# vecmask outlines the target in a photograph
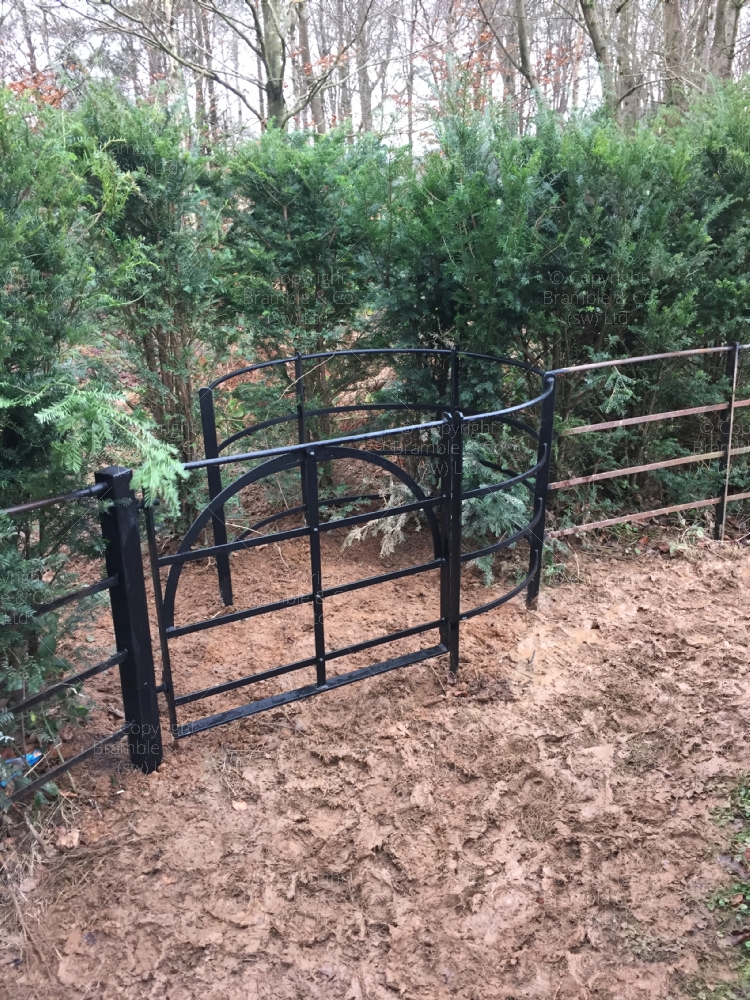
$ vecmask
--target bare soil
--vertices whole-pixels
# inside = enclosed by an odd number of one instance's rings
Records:
[[[634,559],[579,551],[576,581],[544,589],[536,613],[517,600],[463,626],[460,683],[449,686],[443,657],[179,742],[167,741],[165,763],[149,778],[128,769],[123,746],[76,769],[57,816],[25,855],[22,818],[1,848],[9,881],[1,958],[1,996],[26,998],[330,998],[334,1000],[541,998],[670,998],[696,996],[696,982],[732,980],[735,954],[720,941],[706,899],[729,875],[716,859],[731,834],[712,817],[748,764],[748,550],[708,545],[679,559],[653,552]],[[181,693],[310,655],[313,641],[311,607],[294,605],[282,613],[187,636],[173,643],[175,683]],[[327,638],[331,648],[437,617],[437,579],[431,573],[331,601]],[[309,573],[305,546],[292,542],[233,558],[237,608],[308,591]],[[340,538],[325,541],[325,585],[430,558],[420,534],[384,563],[373,539],[342,552]],[[183,623],[221,613],[214,568],[192,564],[184,572],[176,620]],[[69,751],[114,728],[119,686],[114,671],[88,687],[94,699],[89,720],[66,745]],[[282,688],[276,680],[186,707],[182,722]],[[334,662],[341,672],[437,641],[433,633]],[[486,589],[468,572],[463,606],[483,603],[507,588]],[[87,638],[91,660],[111,647],[105,617]],[[312,670],[303,670],[288,686],[312,681]]]

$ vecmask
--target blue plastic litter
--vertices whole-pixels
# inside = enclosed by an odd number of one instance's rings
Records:
[[[4,788],[7,786],[7,782],[22,774],[24,764],[31,768],[42,758],[43,754],[39,751],[32,751],[23,757],[11,758],[2,762],[7,767],[14,767],[17,769],[12,771],[8,780],[0,780],[0,787]]]

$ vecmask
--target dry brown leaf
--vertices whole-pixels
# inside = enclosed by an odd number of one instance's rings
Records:
[[[60,834],[57,841],[57,847],[61,849],[71,850],[78,847],[80,840],[80,830],[76,828],[73,828]]]

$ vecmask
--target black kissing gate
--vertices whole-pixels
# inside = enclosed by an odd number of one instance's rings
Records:
[[[539,590],[553,424],[555,376],[515,360],[454,350],[399,350],[347,351],[302,355],[255,364],[224,376],[199,392],[206,459],[186,464],[187,469],[206,468],[211,501],[191,526],[176,553],[158,557],[152,509],[147,509],[147,526],[164,674],[162,688],[166,696],[173,736],[179,738],[417,662],[448,653],[451,673],[459,669],[459,623],[497,607],[527,588],[527,601],[533,606]],[[314,656],[177,696],[172,682],[169,643],[174,638],[307,603],[313,608]],[[182,625],[175,625],[175,598],[184,563],[215,557],[222,603],[233,605],[229,553],[300,537],[309,538],[311,588],[304,594]],[[320,366],[333,358],[419,354],[450,369],[450,402],[444,403],[369,403],[305,410],[304,392],[305,364]],[[440,618],[341,648],[327,649],[323,602],[337,595],[439,568],[440,572]],[[321,567],[321,533],[417,511],[424,512],[432,536],[433,558],[428,562],[333,587],[325,587]],[[224,382],[268,367],[294,365],[297,400],[293,412],[246,427],[221,443],[217,441],[213,391]],[[538,444],[536,464],[520,473],[483,460],[482,464],[508,478],[467,491],[463,489],[464,444],[467,426],[492,422],[508,425],[532,437]],[[342,459],[365,461],[389,473],[409,490],[414,499],[407,503],[321,521],[320,510],[342,504],[378,500],[379,494],[364,494],[328,499],[319,497],[319,466]],[[506,490],[519,483],[525,484],[534,497],[531,520],[508,537],[477,550],[462,553],[462,501]],[[460,596],[461,564],[490,554],[526,538],[530,545],[529,572],[523,581],[498,599],[462,612]],[[539,381],[539,391],[529,400],[489,412],[465,414],[459,410],[459,358],[490,366],[506,366],[520,371],[522,379]],[[224,506],[243,489],[272,475],[296,469],[300,472],[302,504],[262,519],[230,542],[224,518]],[[302,669],[315,667],[315,682],[186,723],[179,723],[176,711],[180,706]],[[310,440],[307,419],[345,413],[388,410],[433,413],[436,419],[400,427],[369,431],[315,441]],[[328,675],[327,664],[336,658],[430,631],[437,631],[437,644],[342,674]],[[237,440],[272,426],[297,421],[297,444],[221,456]],[[429,497],[412,477],[386,455],[440,456],[439,491]],[[223,488],[221,468],[235,462],[259,463]],[[303,525],[267,534],[258,534],[269,523],[296,515],[303,517]],[[519,419],[519,413],[540,405],[538,429]],[[412,444],[414,436],[428,432],[439,438],[436,448]],[[214,545],[193,548],[209,522],[213,529]],[[375,447],[395,435],[408,444],[397,449]],[[163,591],[159,569],[170,567]]]

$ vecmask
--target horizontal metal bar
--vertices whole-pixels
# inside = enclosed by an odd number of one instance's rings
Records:
[[[280,455],[303,453],[312,448],[321,448],[381,438],[401,433],[425,430],[434,427],[447,425],[445,419],[412,425],[323,440],[301,444],[284,446],[247,453],[236,454],[215,458],[199,460],[182,464],[184,469],[189,470],[208,467],[214,465],[222,465]]]
[[[360,350],[352,349],[343,351],[327,352],[321,352],[312,354],[300,355],[301,361],[331,359],[338,357],[365,355],[425,354],[448,355],[452,353],[451,349],[406,348],[404,349],[364,349]],[[275,359],[270,361],[262,362],[231,372],[210,383],[209,388],[213,389],[229,379],[261,369],[277,365],[294,363],[297,359],[297,355],[289,358]]]
[[[546,399],[552,390],[552,387],[548,387],[544,392],[528,401],[503,409],[495,411],[473,415],[470,417],[463,416],[463,424],[485,420],[489,420],[526,409]]]
[[[541,517],[542,512],[539,510],[530,523],[511,536],[500,541],[487,546],[481,549],[466,553],[462,553],[461,558],[461,563],[470,562],[506,548],[522,539],[531,533],[536,526]]]
[[[220,452],[237,440],[256,432],[283,423],[292,421],[297,419],[297,413],[293,412],[288,414],[266,420],[248,427],[242,429],[219,444],[216,449]]]
[[[460,622],[472,618],[502,605],[510,600],[522,591],[528,584],[530,580],[534,577],[538,560],[538,554],[534,561],[534,566],[532,570],[521,583],[501,597],[497,599],[464,612],[460,616]]]
[[[275,695],[189,723],[179,726],[175,734],[176,738],[181,739],[204,731],[295,702],[409,665],[437,657],[447,652],[447,648],[443,644],[434,646],[398,657],[344,674],[329,677],[325,685],[311,685]]]
[[[443,496],[439,496],[411,502],[392,508],[384,508],[374,511],[330,520],[319,524],[319,530],[323,532],[351,526],[423,509],[431,508],[444,502]]]
[[[444,622],[442,618],[434,621],[383,635],[374,639],[365,641],[336,649],[325,654],[326,661],[365,650],[371,648],[439,628]]]
[[[256,531],[270,523],[300,513],[304,512],[305,508],[303,504],[295,507],[276,513],[256,523],[245,531],[238,537],[243,538],[248,537],[251,531]],[[382,499],[381,494],[356,494],[337,498],[329,499],[319,500],[318,507],[333,506],[343,505],[350,502],[357,502],[370,501]]]
[[[640,512],[566,528],[546,532],[547,537],[560,537],[568,535],[621,523],[646,520],[659,516],[686,510],[701,508],[719,504],[722,498],[714,498],[685,503],[650,511]],[[737,494],[729,494],[726,499],[727,502],[739,501],[750,499],[750,492]]]
[[[370,586],[395,580],[439,568],[444,564],[444,559],[438,559],[427,563],[413,566],[372,577],[366,578],[325,590],[321,592],[324,599]]]
[[[306,659],[274,668],[217,685],[177,697],[173,700],[176,706],[190,703],[230,691],[245,686],[273,678],[294,671],[316,665],[316,657],[311,657]]]
[[[559,489],[642,472],[702,461],[713,460],[724,457],[725,451],[716,451],[697,455],[685,456],[675,459],[622,469],[617,469],[582,477],[578,477],[549,484],[549,489]],[[738,456],[750,453],[750,445],[731,449],[732,457]]]
[[[432,404],[380,403],[382,404],[355,404],[319,409],[304,409],[305,418],[342,413],[376,411],[401,411],[405,410],[422,411],[433,411],[442,412],[446,407],[442,405]],[[267,420],[242,429],[218,445],[218,452],[222,451],[231,444],[243,437],[251,435],[256,432],[282,423],[299,419],[296,411],[289,414]]]
[[[306,594],[218,616],[214,618],[179,626],[172,626],[165,629],[165,634],[168,639],[173,639],[188,634],[270,613],[289,607],[312,603],[314,594]]]
[[[67,595],[63,596],[45,604],[32,604],[31,606],[37,614],[43,614],[48,613],[75,601],[81,600],[87,597],[108,589],[115,587],[118,583],[118,576],[115,574],[98,582]]]
[[[530,478],[538,473],[543,466],[546,459],[546,454],[544,459],[528,470],[500,483],[474,489],[462,493],[463,500],[485,496],[497,491],[507,489]],[[489,464],[480,460],[482,465],[489,466]]]
[[[175,563],[181,563],[205,558],[225,552],[230,552],[252,548],[310,534],[307,525],[285,531],[261,536],[254,538],[244,538],[216,546],[211,546],[166,556],[159,557],[158,562],[159,566],[169,565]]]
[[[115,654],[108,659],[90,667],[55,684],[46,689],[31,696],[14,706],[9,706],[8,711],[19,714],[75,685],[109,669],[125,660],[128,654],[126,649]]]
[[[98,752],[104,747],[120,740],[130,733],[133,723],[129,722],[117,731],[97,742],[75,756],[55,767],[28,784],[18,789],[8,797],[8,803],[13,803],[35,792],[73,767],[81,763]]]
[[[559,432],[560,436],[568,436],[617,428],[664,420],[669,420],[685,416],[729,410],[729,403],[719,403],[653,414],[647,414],[640,416],[575,427],[567,428]],[[735,408],[750,406],[750,399],[735,402]]]
[[[622,365],[654,361],[668,358],[726,352],[734,349],[732,344],[718,347],[691,349],[606,361],[573,366],[552,370],[548,374],[560,375],[569,373],[592,370],[610,367],[618,367]]]
[[[453,349],[408,348],[371,348],[369,349],[352,349],[340,351],[313,353],[299,356],[303,362],[307,360],[325,360],[339,357],[377,355],[451,355]],[[297,356],[262,362],[228,373],[210,383],[208,388],[213,389],[229,379],[261,369],[278,365],[292,364],[297,360]],[[538,374],[543,374],[542,370],[517,359],[473,352],[458,351],[459,356],[488,360],[505,364]]]
[[[631,467],[611,470],[586,476],[577,477],[552,483],[547,487],[551,490],[559,489],[645,472],[676,466],[721,458],[725,454],[722,450],[695,455],[685,456],[674,459]]]
[[[522,370],[531,372],[540,376],[546,374],[543,370],[537,367],[516,359],[475,352],[463,351],[458,351],[459,356],[463,357],[494,361],[509,364]]]
[[[100,496],[108,487],[104,484],[96,484],[79,490],[49,498],[25,503],[4,509],[1,513],[10,516],[44,508],[59,503]]]

